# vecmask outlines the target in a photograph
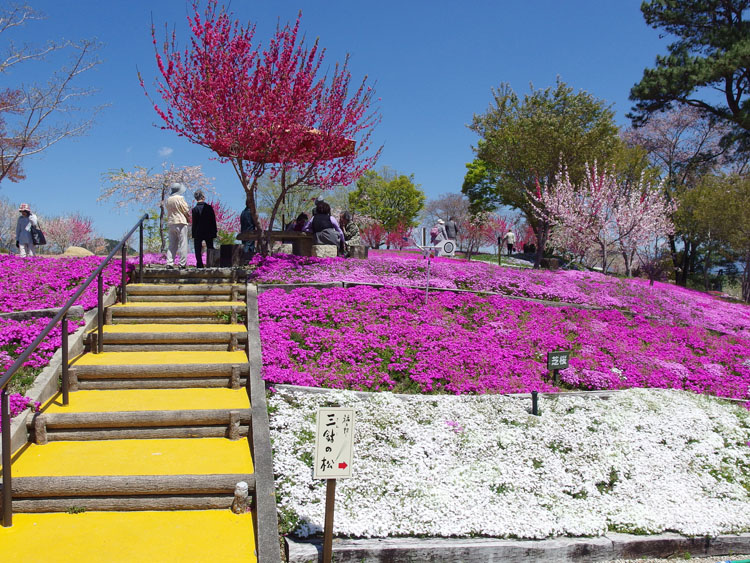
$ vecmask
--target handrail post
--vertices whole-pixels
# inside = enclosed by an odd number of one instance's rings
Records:
[[[143,283],[143,259],[144,237],[144,227],[143,220],[141,220],[139,232],[139,283]]]
[[[126,278],[126,251],[127,243],[122,246],[121,253],[121,303],[125,305],[127,301]]]
[[[69,360],[68,337],[68,321],[67,314],[64,314],[61,320],[62,339],[61,343],[62,365],[62,391],[63,405],[66,406],[69,404]]]
[[[2,414],[2,422],[1,426],[2,432],[2,465],[3,487],[2,491],[3,515],[3,526],[8,527],[12,526],[12,499],[11,466],[11,447],[10,424],[10,418],[9,395],[5,388],[0,391],[0,411]]]
[[[103,353],[103,331],[104,319],[103,296],[103,281],[102,274],[99,273],[97,281],[98,293],[97,297],[98,303],[97,320],[98,324],[97,353]]]

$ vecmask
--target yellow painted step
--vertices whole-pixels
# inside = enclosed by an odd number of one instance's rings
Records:
[[[50,563],[83,563],[103,561],[115,563],[156,562],[256,562],[254,533],[251,514],[235,515],[229,510],[210,510],[206,511],[123,512],[88,512],[80,514],[51,513],[43,514],[14,514],[12,527],[6,528],[0,527],[0,561],[16,562],[35,560]]]
[[[247,330],[245,326],[241,324],[152,324],[144,323],[142,324],[132,324],[104,325],[103,330],[104,333],[163,333],[186,332],[214,332],[218,333],[235,332],[246,332]],[[97,332],[95,329],[90,332]]]
[[[129,308],[140,307],[183,307],[188,306],[208,308],[212,308],[218,306],[234,306],[243,307],[247,304],[243,301],[211,301],[181,302],[169,301],[165,302],[157,301],[145,301],[143,302],[129,302],[125,304],[120,303],[110,306],[114,310],[125,307]]]
[[[248,409],[250,405],[246,389],[235,390],[222,388],[188,388],[186,389],[160,389],[92,390],[83,390],[70,394],[70,404],[62,407],[62,398],[59,394],[52,398],[41,410],[46,413],[116,412],[127,411],[191,410],[212,409]]]
[[[82,356],[74,363],[79,366],[94,365],[147,365],[176,364],[180,365],[195,364],[245,364],[248,360],[244,351],[155,351],[153,352],[106,352],[98,354],[87,353]]]
[[[65,442],[51,442],[42,446],[31,444],[26,447],[12,464],[14,477],[48,476],[148,475],[253,473],[253,465],[247,440],[243,439],[232,441],[222,438],[202,438],[198,439],[141,439]]]

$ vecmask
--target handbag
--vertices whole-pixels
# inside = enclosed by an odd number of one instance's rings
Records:
[[[35,246],[46,245],[46,239],[44,234],[42,230],[32,225],[31,228],[31,234],[33,243]]]

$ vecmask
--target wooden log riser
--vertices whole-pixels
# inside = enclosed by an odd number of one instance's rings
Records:
[[[133,389],[173,389],[196,388],[230,388],[230,383],[229,378],[201,379],[194,379],[159,379],[149,380],[141,379],[119,380],[96,380],[80,382],[77,390],[110,390]],[[246,385],[247,377],[241,380],[241,386]]]
[[[109,345],[105,344],[103,347],[103,352],[142,352],[165,351],[233,351],[228,343],[226,344],[125,344]]]
[[[217,313],[236,313],[239,306],[231,305],[221,305],[209,308],[199,307],[181,309],[170,307],[136,307],[125,309],[126,305],[122,309],[118,309],[111,315],[111,320],[105,324],[111,324],[111,321],[128,318],[137,317],[141,318],[160,317],[169,317],[182,318],[186,317],[203,318],[217,318]]]
[[[193,426],[210,425],[227,425],[236,417],[239,423],[249,424],[251,419],[251,408],[234,410],[222,409],[164,411],[132,411],[101,413],[97,412],[75,413],[59,413],[41,414],[34,417],[34,429],[43,426],[48,430],[54,429],[87,428],[126,428],[140,425],[153,426],[178,426],[189,424]]]
[[[196,377],[200,378],[231,377],[236,370],[240,376],[248,374],[248,364],[241,365],[223,364],[189,364],[185,365],[157,364],[155,365],[93,365],[79,366],[70,369],[69,373],[74,372],[78,381],[97,379],[107,379],[140,378],[144,379],[165,378],[183,378]]]
[[[153,302],[173,302],[177,304],[181,302],[203,302],[207,303],[223,301],[232,301],[237,300],[231,298],[229,293],[223,294],[208,295],[196,294],[188,294],[182,293],[178,295],[132,295],[128,294],[128,302],[146,303]]]
[[[231,286],[231,284],[223,283],[214,284],[206,283],[196,284],[190,283],[185,285],[177,284],[155,284],[133,285],[128,285],[128,295],[142,295],[179,293],[183,291],[192,293],[213,294],[226,294],[230,293],[233,287],[240,293],[245,295],[247,287],[243,284]]]
[[[138,333],[104,333],[104,344],[147,344],[179,344],[200,343],[211,344],[222,343],[226,344],[231,342],[233,338],[245,342],[248,334],[244,331],[220,333],[212,332],[199,332],[197,331],[184,333],[180,332],[158,333],[160,332]]]
[[[49,430],[46,436],[47,442],[60,441],[82,441],[136,439],[200,438],[224,438],[235,440],[248,436],[249,425],[240,425],[236,428],[226,425],[224,426],[173,427],[99,429],[77,430],[72,429],[60,430]]]
[[[35,499],[13,499],[12,505],[14,513],[37,513],[68,512],[72,510],[99,511],[151,511],[174,510],[219,510],[230,509],[234,498],[234,494],[219,494],[215,495],[159,496],[100,498],[83,498],[79,497],[67,498]]]
[[[220,494],[227,493],[233,495],[236,484],[245,480],[252,491],[255,487],[255,476],[251,473],[233,473],[231,474],[138,475],[90,476],[59,476],[17,477],[13,479],[13,496],[20,498],[95,496],[119,496],[134,497],[144,495],[159,495]]]
[[[146,317],[127,317],[115,318],[111,324],[141,324],[145,323],[154,324],[228,324],[228,322],[220,319],[215,316],[211,317]]]
[[[144,274],[144,283],[154,286],[167,285],[179,285],[183,286],[198,285],[227,285],[232,283],[231,277],[198,277],[194,278],[176,277],[149,277]]]

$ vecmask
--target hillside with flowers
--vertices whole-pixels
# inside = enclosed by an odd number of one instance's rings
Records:
[[[750,310],[747,306],[668,284],[605,276],[596,272],[523,270],[442,258],[430,264],[430,293],[426,297],[427,263],[417,254],[378,253],[366,261],[278,256],[254,259],[253,281],[265,286],[258,299],[265,379],[272,384],[269,403],[282,530],[304,537],[323,532],[325,485],[311,476],[316,408],[333,403],[356,411],[355,478],[339,482],[336,532],[351,537],[420,536],[545,538],[559,536],[601,536],[612,532],[650,534],[672,531],[688,535],[719,535],[750,531],[750,415]],[[570,364],[556,385],[546,368],[546,351],[571,350]],[[528,391],[545,392],[539,417],[530,414]],[[607,400],[570,394],[569,391],[619,390]],[[274,284],[317,284],[343,281],[342,287],[273,288]],[[304,387],[331,388],[330,394],[306,393]]]

